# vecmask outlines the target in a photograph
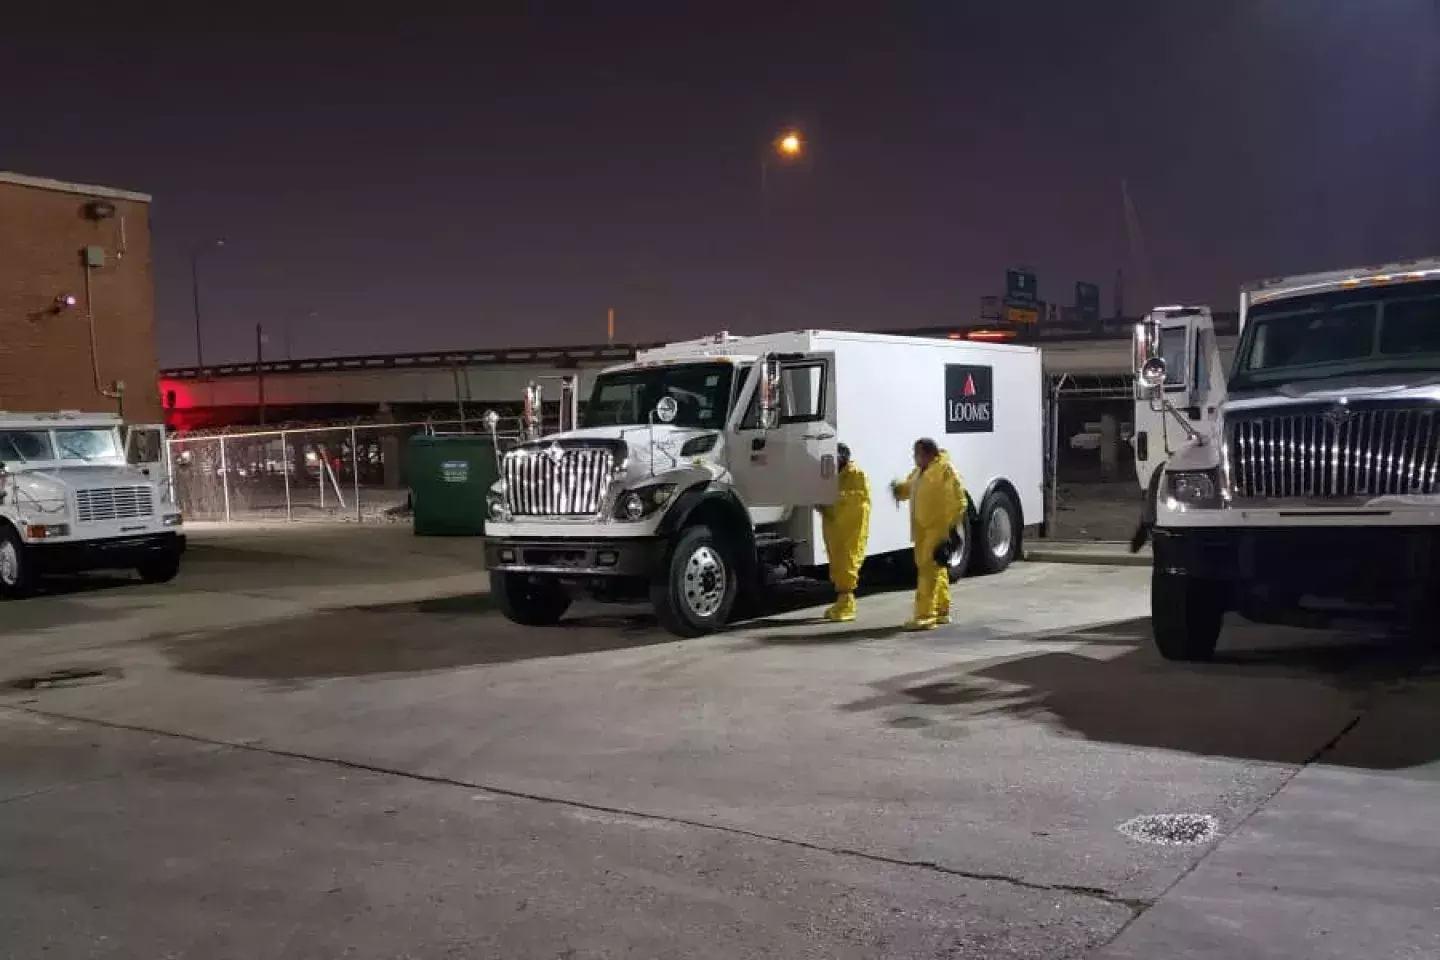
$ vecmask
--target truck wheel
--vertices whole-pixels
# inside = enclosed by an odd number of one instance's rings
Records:
[[[969,510],[955,529],[958,539],[958,547],[951,555],[947,573],[948,580],[952,584],[963,578],[970,569],[974,558],[974,538],[975,524]]]
[[[559,622],[570,607],[571,598],[560,583],[552,580],[535,579],[525,574],[507,571],[492,571],[490,575],[491,591],[503,616],[515,623],[525,626],[550,626]]]
[[[167,553],[154,557],[148,558],[137,565],[137,571],[142,581],[148,584],[155,584],[168,583],[176,577],[180,568],[180,557],[178,553]]]
[[[34,594],[37,586],[36,579],[25,544],[15,529],[7,525],[0,525],[0,599],[23,599]]]
[[[997,489],[987,497],[982,505],[977,522],[974,526],[976,533],[974,550],[976,567],[982,574],[995,574],[1006,570],[1018,555],[1020,548],[1021,526],[1018,507],[1008,493]]]
[[[652,602],[661,625],[669,632],[681,637],[698,637],[715,631],[727,621],[736,597],[738,572],[720,543],[707,526],[697,525],[684,530],[669,553],[660,581],[652,587]]]
[[[1201,662],[1209,660],[1213,656],[1222,626],[1225,609],[1223,587],[1215,582],[1165,572],[1156,567],[1152,573],[1151,602],[1152,631],[1157,649],[1163,658],[1174,661]]]

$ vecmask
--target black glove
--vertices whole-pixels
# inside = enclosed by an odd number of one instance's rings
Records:
[[[941,566],[948,566],[952,558],[961,548],[962,542],[958,531],[952,530],[948,539],[937,545],[933,554],[934,561]]]

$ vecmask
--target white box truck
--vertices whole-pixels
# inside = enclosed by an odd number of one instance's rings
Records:
[[[485,558],[499,607],[514,622],[537,625],[560,620],[578,589],[602,598],[651,600],[664,627],[681,637],[709,633],[727,622],[734,607],[780,579],[821,574],[827,559],[816,506],[832,503],[837,493],[836,446],[843,441],[871,482],[872,506],[867,557],[910,557],[909,507],[893,505],[887,484],[912,470],[912,442],[927,435],[950,452],[973,503],[951,571],[1001,571],[1019,555],[1023,528],[1042,522],[1042,373],[1040,352],[1033,347],[841,332],[805,331],[748,337],[718,336],[651,349],[597,376],[577,428],[523,442],[503,455],[500,480],[489,495]]]
[[[42,575],[101,569],[133,568],[147,582],[166,582],[176,575],[185,546],[181,516],[170,485],[164,426],[136,425],[126,428],[118,416],[101,413],[0,413],[0,599],[17,599],[33,594]]]
[[[1273,279],[1241,291],[1239,337],[1227,376],[1208,308],[1161,307],[1135,330],[1137,472],[1146,494],[1141,530],[1153,538],[1152,619],[1156,646],[1170,660],[1203,660],[1213,656],[1227,611],[1261,623],[1322,624],[1341,614],[1399,613],[1433,636],[1440,569],[1440,258]]]

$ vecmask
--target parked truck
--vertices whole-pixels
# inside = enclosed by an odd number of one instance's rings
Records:
[[[1152,312],[1135,330],[1136,413],[1135,441],[1138,478],[1146,493],[1142,526],[1154,543],[1151,603],[1155,644],[1166,659],[1197,661],[1213,656],[1227,611],[1256,622],[1313,625],[1344,615],[1395,614],[1433,635],[1436,587],[1440,584],[1440,258],[1266,280],[1241,292],[1239,335],[1227,377],[1209,309],[1165,306]]]
[[[650,599],[663,626],[678,636],[700,636],[724,625],[740,602],[787,578],[823,575],[827,559],[816,506],[834,503],[837,491],[836,444],[844,441],[873,486],[867,557],[910,557],[909,508],[891,504],[886,484],[910,471],[913,440],[928,435],[949,450],[968,487],[973,505],[959,528],[950,574],[1003,571],[1019,554],[1023,529],[1042,519],[1042,371],[1037,348],[856,333],[805,331],[752,337],[715,336],[641,352],[633,362],[605,370],[594,381],[578,428],[524,441],[505,453],[489,499],[485,556],[498,606],[515,623],[538,625],[558,622],[578,591],[607,600]]]
[[[181,516],[170,485],[163,426],[124,426],[120,418],[106,413],[0,413],[0,599],[17,599],[33,594],[43,575],[101,569],[134,568],[147,583],[167,582],[177,574],[185,545]]]

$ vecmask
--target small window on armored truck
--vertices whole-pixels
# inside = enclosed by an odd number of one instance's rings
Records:
[[[824,406],[825,392],[825,364],[821,362],[785,364],[781,372],[781,423],[811,422],[823,419],[825,412]]]
[[[133,464],[149,464],[163,462],[163,440],[160,430],[138,427],[130,430],[127,439],[127,462]]]
[[[1188,364],[1189,326],[1163,327],[1160,336],[1160,354],[1166,364],[1166,388],[1183,388],[1186,384],[1186,376]]]
[[[780,409],[780,424],[820,421],[825,418],[825,365],[823,361],[802,362],[782,364],[778,395],[776,402]],[[750,394],[745,416],[740,425],[741,430],[759,430],[759,388]]]

